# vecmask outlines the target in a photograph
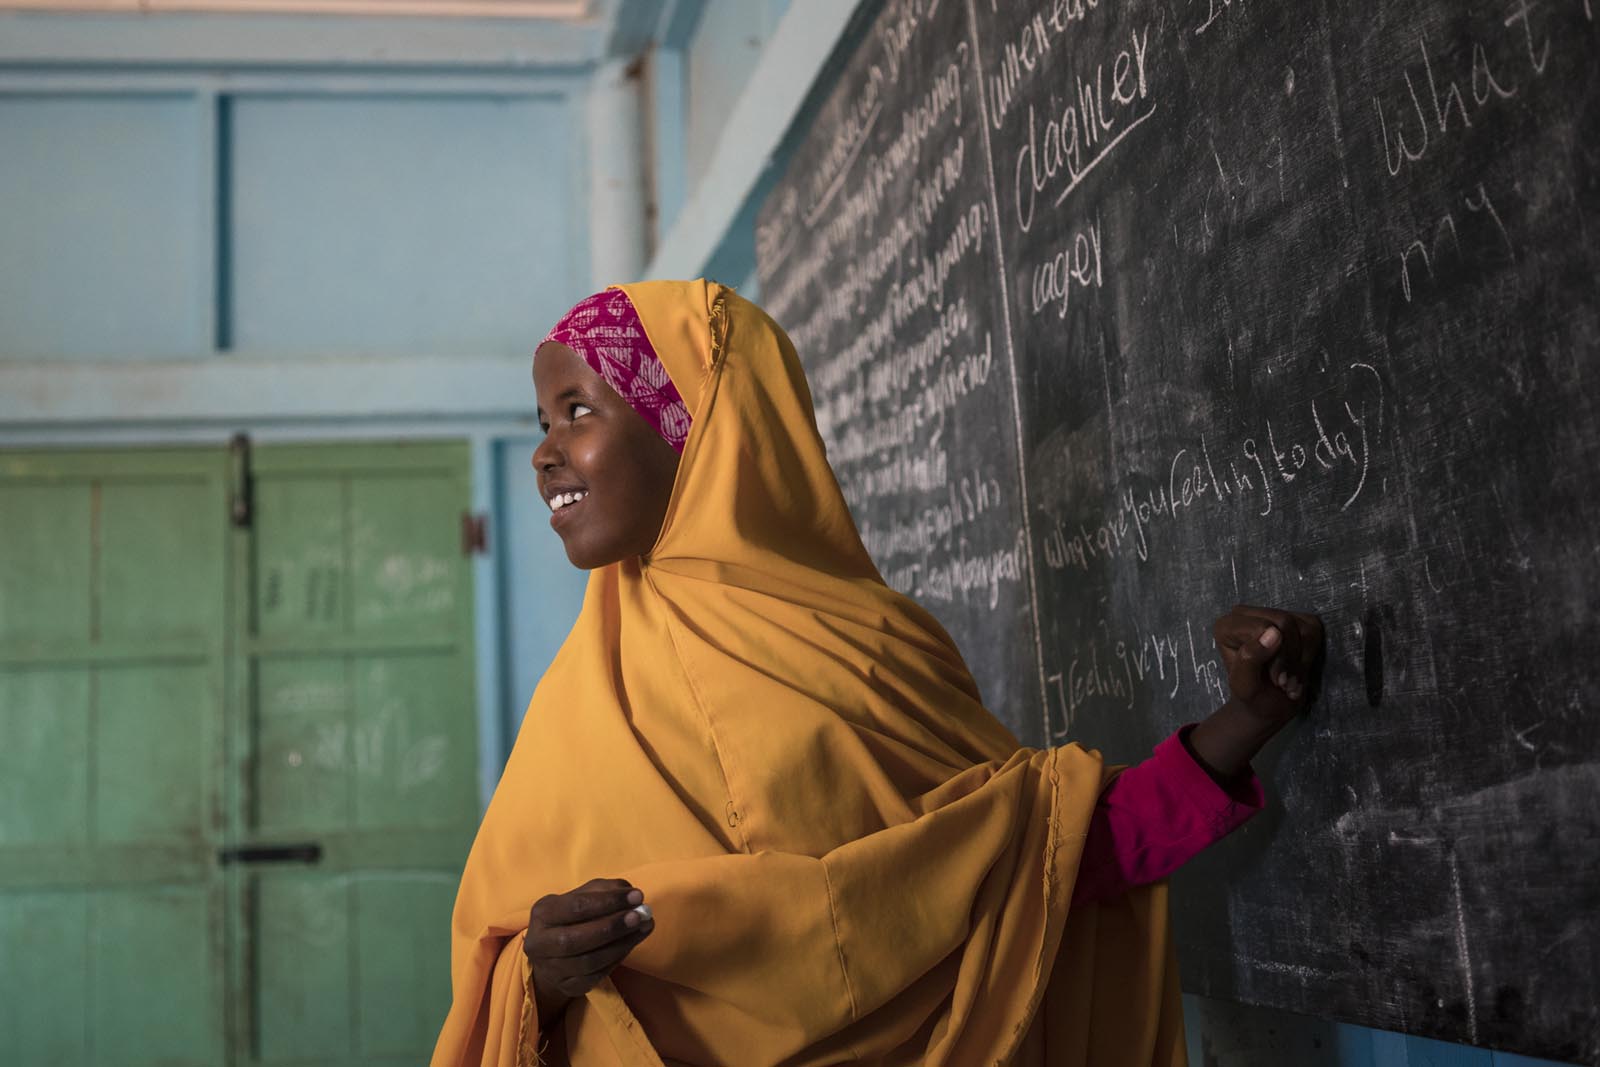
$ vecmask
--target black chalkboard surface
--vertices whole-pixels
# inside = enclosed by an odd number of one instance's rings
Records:
[[[1576,1062],[1600,1063],[1600,501],[1600,0],[1405,0],[1381,5],[1055,0],[901,0],[867,6],[793,133],[788,167],[759,214],[757,251],[763,299],[805,358],[830,456],[881,571],[939,615],[965,651],[992,709],[1031,744],[1079,740],[1127,762],[1225,696],[1209,624],[1236,601],[1317,610],[1329,625],[1328,659],[1320,702],[1259,762],[1271,808],[1180,875],[1176,906],[1185,987],[1199,993]]]

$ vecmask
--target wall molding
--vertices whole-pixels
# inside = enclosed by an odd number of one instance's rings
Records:
[[[201,425],[332,420],[489,420],[536,428],[530,357],[466,357],[249,359],[230,357],[119,363],[101,361],[0,363],[0,433],[48,428]]]
[[[595,0],[0,0],[0,10],[9,9],[54,12],[113,12],[143,14],[198,12],[220,14],[263,13],[292,13],[326,15],[392,15],[465,18],[489,17],[581,21],[594,15]]]
[[[96,66],[122,69],[207,66],[237,69],[321,67],[330,68],[557,70],[587,69],[604,56],[610,28],[599,19],[582,22],[531,20],[271,14],[179,14],[55,13],[0,10],[0,65],[17,69]]]

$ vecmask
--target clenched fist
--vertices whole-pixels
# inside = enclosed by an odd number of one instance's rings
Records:
[[[1323,625],[1316,615],[1239,604],[1214,624],[1214,637],[1225,667],[1233,700],[1264,720],[1282,723],[1298,713],[1306,702],[1323,643]]]
[[[569,892],[543,897],[531,907],[524,946],[532,974],[541,1030],[546,1030],[572,1000],[584,995],[605,977],[654,929],[654,921],[640,891],[621,879],[594,879]]]
[[[1239,604],[1216,622],[1212,631],[1228,677],[1231,695],[1225,705],[1188,732],[1188,747],[1202,766],[1220,782],[1230,782],[1249,768],[1250,762],[1265,742],[1310,702],[1323,645],[1323,625],[1316,615]]]

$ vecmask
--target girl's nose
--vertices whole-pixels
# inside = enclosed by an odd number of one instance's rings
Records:
[[[537,471],[546,471],[560,464],[560,450],[554,442],[553,434],[547,432],[544,438],[535,449],[531,458],[532,467]]]

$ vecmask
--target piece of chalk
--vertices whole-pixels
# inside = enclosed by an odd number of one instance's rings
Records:
[[[630,909],[640,915],[641,920],[648,921],[654,920],[650,905],[642,903]]]

